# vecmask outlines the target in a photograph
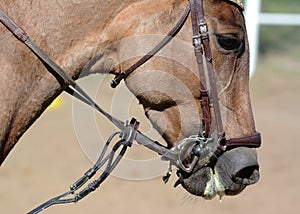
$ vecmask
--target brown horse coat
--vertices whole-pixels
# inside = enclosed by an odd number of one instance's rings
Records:
[[[187,2],[182,0],[162,0],[158,1],[146,0],[103,1],[91,0],[87,1],[75,0],[37,1],[3,0],[0,4],[2,9],[27,31],[31,38],[56,60],[72,77],[77,78],[81,75],[88,75],[94,73],[119,73],[131,64],[134,60],[125,58],[129,48],[137,52],[149,44],[140,42],[139,38],[151,35],[165,35],[179,18]],[[127,86],[136,96],[144,108],[147,116],[171,147],[184,138],[199,133],[202,115],[199,100],[199,80],[193,55],[191,25],[189,20],[177,37],[178,44],[168,48],[168,57],[158,56],[139,69],[126,80]],[[231,137],[240,136],[256,132],[251,108],[248,85],[249,55],[247,37],[244,19],[238,7],[226,1],[218,0],[207,0],[203,3],[210,33],[210,43],[212,50],[214,68],[217,74],[219,95],[226,134]],[[0,26],[0,148],[0,162],[2,162],[23,134],[45,109],[62,91],[56,79],[44,69],[42,64],[2,26]],[[255,150],[240,148],[231,151],[221,156],[214,169],[204,168],[194,172],[192,176],[185,178],[183,186],[191,193],[209,198],[219,195],[240,193],[247,185],[258,181],[258,167]],[[234,37],[239,43],[237,47],[230,49],[225,48],[220,39],[222,35]],[[132,38],[130,48],[123,38]],[[240,177],[244,182],[236,182]]]

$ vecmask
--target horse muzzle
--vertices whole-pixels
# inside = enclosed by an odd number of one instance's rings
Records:
[[[196,165],[191,173],[184,172],[183,170],[179,170],[178,174],[181,177],[180,182],[183,187],[191,194],[204,197],[206,199],[211,199],[218,195],[221,197],[224,195],[236,195],[240,193],[249,185],[255,184],[259,179],[259,167],[257,159],[256,151],[254,149],[243,147],[240,147],[227,151],[217,158],[215,163],[209,163],[205,165],[197,164]]]

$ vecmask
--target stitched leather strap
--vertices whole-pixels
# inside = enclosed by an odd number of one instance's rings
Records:
[[[201,35],[199,31],[199,22],[200,18],[199,16],[201,12],[199,11],[201,7],[200,2],[194,0],[190,0],[189,2],[191,9],[191,17],[193,36],[193,41],[194,51],[196,59],[198,72],[199,73],[200,83],[200,100],[202,109],[204,132],[205,133],[200,133],[198,134],[203,135],[207,138],[210,133],[210,125],[211,121],[210,110],[209,103],[210,105],[210,100],[209,95],[207,90],[207,86],[204,68],[203,63],[203,57],[202,40]]]
[[[216,124],[219,144],[218,148],[215,153],[217,156],[229,149],[243,146],[244,147],[256,148],[260,147],[261,143],[261,137],[260,133],[256,132],[250,135],[243,136],[235,138],[226,138],[225,132],[223,124],[222,119],[218,94],[217,90],[216,75],[213,66],[211,49],[209,43],[209,37],[208,28],[205,20],[204,13],[203,0],[190,0],[191,14],[192,23],[193,31],[193,41],[196,59],[198,65],[198,69],[201,85],[200,83],[201,100],[204,122],[205,137],[208,137],[210,134],[210,129],[211,117],[209,113],[209,104],[210,100],[205,100],[211,96]],[[203,61],[203,51],[205,56],[209,82],[210,86],[210,90],[207,89],[206,79]],[[210,92],[210,95],[207,93]]]
[[[111,87],[114,88],[118,86],[122,79],[126,79],[129,75],[142,65],[148,61],[150,59],[159,51],[169,43],[177,34],[180,31],[184,24],[188,16],[190,11],[190,8],[189,3],[184,12],[184,13],[180,19],[167,35],[150,51],[144,56],[131,66],[123,72],[115,77],[112,81],[111,83]]]

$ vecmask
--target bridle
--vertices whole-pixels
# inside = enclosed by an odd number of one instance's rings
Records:
[[[192,173],[196,165],[203,167],[210,163],[215,162],[220,155],[229,150],[234,148],[241,147],[258,148],[261,144],[261,138],[260,133],[256,132],[249,135],[233,138],[227,138],[224,130],[218,97],[216,78],[212,62],[212,56],[209,41],[209,37],[208,28],[205,20],[202,0],[189,0],[189,3],[185,10],[183,15],[171,31],[164,37],[162,41],[143,57],[125,71],[115,77],[111,84],[112,87],[116,87],[122,79],[125,79],[139,67],[150,59],[160,50],[172,40],[180,30],[184,24],[190,12],[191,14],[194,50],[200,79],[200,99],[203,117],[203,132],[185,139],[180,142],[173,148],[169,149],[158,142],[152,140],[143,134],[138,130],[139,122],[133,119],[129,122],[122,122],[108,113],[95,103],[83,89],[57,64],[36,44],[32,41],[25,31],[22,29],[0,9],[0,21],[22,42],[32,51],[45,66],[57,79],[65,91],[89,105],[93,108],[101,113],[117,127],[122,131],[113,133],[106,143],[104,149],[95,165],[70,187],[69,191],[46,202],[29,213],[37,213],[54,204],[69,203],[78,201],[96,189],[108,176],[122,158],[127,148],[131,146],[134,140],[138,143],[154,151],[161,155],[163,160],[170,161],[170,165],[174,165],[181,171],[188,173]],[[87,187],[77,194],[74,193],[87,182],[106,162],[107,164],[106,169],[97,180],[91,183]],[[212,136],[211,127],[212,119],[210,111],[212,105],[216,123],[217,131],[217,137],[216,142]],[[108,146],[117,135],[120,139],[115,145],[110,153],[104,157]],[[237,0],[224,0],[235,5],[241,10],[243,10],[242,4]],[[206,60],[207,71],[210,90],[208,90],[203,58]],[[217,146],[213,150],[206,145],[217,142]],[[183,163],[187,157],[191,159],[191,163],[187,165]],[[121,146],[122,148],[115,160],[114,155]],[[64,198],[69,195],[75,195],[74,198],[68,199]],[[164,178],[167,182],[170,172]]]
[[[184,14],[175,26],[165,38],[152,50],[131,67],[114,78],[111,85],[114,89],[119,84],[122,79],[126,79],[129,75],[153,56],[171,40],[178,32],[184,24],[188,14],[191,13],[191,17],[193,36],[192,38],[197,65],[200,81],[200,101],[202,109],[203,121],[203,132],[196,136],[192,136],[177,144],[174,149],[181,152],[187,149],[191,144],[196,143],[196,147],[194,144],[194,157],[191,164],[187,167],[181,163],[183,162],[181,155],[177,156],[179,160],[176,164],[180,166],[180,169],[188,173],[192,172],[195,165],[199,162],[199,158],[205,149],[207,144],[213,140],[211,136],[211,125],[212,121],[210,111],[210,107],[212,103],[216,123],[217,133],[217,139],[218,145],[214,151],[209,154],[210,158],[204,158],[204,163],[217,158],[222,154],[227,151],[234,148],[239,147],[259,148],[261,144],[261,136],[259,132],[254,132],[253,134],[232,138],[227,138],[225,132],[222,119],[218,96],[215,74],[212,61],[212,55],[209,40],[209,36],[207,24],[205,20],[203,2],[202,0],[189,0],[189,4],[186,9]],[[238,1],[240,0],[224,0],[233,4],[241,10],[244,10],[243,4]],[[208,90],[206,76],[204,66],[203,57],[205,57],[208,76],[208,80],[210,85],[210,90]]]
[[[217,89],[216,78],[212,62],[212,55],[210,46],[209,41],[209,36],[207,24],[204,15],[203,0],[190,0],[191,10],[191,14],[193,34],[193,42],[200,80],[200,99],[202,108],[203,116],[203,121],[204,129],[203,136],[204,140],[200,144],[205,144],[209,139],[211,131],[210,128],[211,122],[210,107],[210,103],[214,104],[213,105],[213,109],[216,123],[217,133],[217,139],[218,145],[211,158],[216,158],[225,152],[233,148],[240,147],[245,147],[256,148],[260,147],[261,143],[261,138],[260,133],[256,132],[250,135],[243,136],[236,138],[227,138],[225,132],[223,124],[222,119]],[[205,57],[209,82],[210,86],[210,92],[208,89],[206,82],[205,72],[203,64],[203,56]],[[229,1],[237,4],[241,8],[242,5],[236,0],[234,1]]]

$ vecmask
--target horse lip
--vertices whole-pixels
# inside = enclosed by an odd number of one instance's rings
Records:
[[[209,169],[201,168],[200,169],[189,174],[184,172],[182,174],[183,179],[181,180],[181,184],[187,191],[193,195],[199,196],[203,197],[206,186],[206,184],[210,179],[210,174],[205,170],[208,170]]]

